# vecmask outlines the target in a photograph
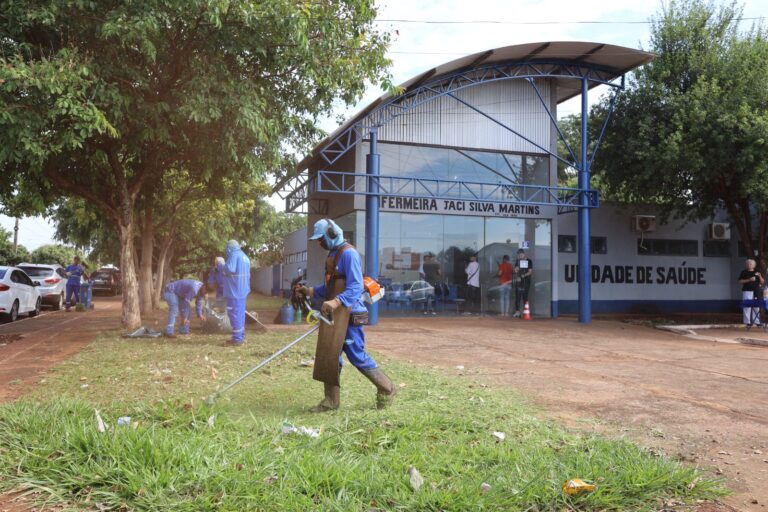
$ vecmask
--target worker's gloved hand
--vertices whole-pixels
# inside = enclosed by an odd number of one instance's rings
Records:
[[[220,256],[215,258],[215,265],[217,266],[224,265],[225,263],[225,261],[223,257]]]
[[[199,319],[204,322],[206,321],[206,317],[205,314],[200,314],[202,315],[198,315],[198,319]]]
[[[323,302],[321,309],[321,313],[326,316],[332,315],[332,314],[342,303],[337,299],[335,298],[330,300]]]
[[[312,287],[302,286],[304,285],[298,285],[295,289],[296,293],[307,297],[312,297],[314,293],[314,291]]]

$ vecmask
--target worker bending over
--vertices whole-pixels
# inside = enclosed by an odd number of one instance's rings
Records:
[[[166,284],[163,291],[163,297],[168,305],[168,319],[166,328],[164,334],[165,337],[175,337],[174,332],[177,314],[181,313],[182,319],[182,323],[179,329],[179,334],[189,334],[190,330],[190,301],[194,298],[197,317],[204,321],[203,308],[203,302],[205,301],[207,292],[206,285],[200,281],[189,279],[183,279]]]

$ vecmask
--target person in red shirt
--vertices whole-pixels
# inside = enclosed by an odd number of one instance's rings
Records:
[[[500,315],[504,317],[509,317],[511,284],[512,284],[514,269],[510,262],[510,258],[509,255],[504,255],[501,263],[499,264],[498,269],[500,301]]]

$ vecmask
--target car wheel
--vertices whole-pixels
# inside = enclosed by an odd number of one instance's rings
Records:
[[[35,309],[29,312],[29,317],[35,317],[39,315],[41,307],[41,298],[38,297]]]
[[[19,305],[18,301],[14,301],[10,312],[8,316],[10,322],[14,322],[18,319],[18,315]]]
[[[62,310],[64,306],[65,300],[64,293],[62,292],[59,296],[57,301],[54,305],[54,309],[57,310]]]

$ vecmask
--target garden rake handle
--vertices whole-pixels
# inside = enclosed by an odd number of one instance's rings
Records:
[[[234,381],[208,398],[206,402],[210,404],[214,402],[223,394],[230,389],[244,380],[252,374],[279,356],[304,339],[319,329],[319,324],[318,324],[296,339],[292,341],[273,354],[268,357]]]

